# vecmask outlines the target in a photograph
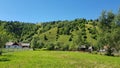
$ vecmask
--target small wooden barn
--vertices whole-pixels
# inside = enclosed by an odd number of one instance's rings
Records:
[[[5,48],[30,48],[30,44],[28,43],[22,43],[12,42],[8,42],[5,44]]]

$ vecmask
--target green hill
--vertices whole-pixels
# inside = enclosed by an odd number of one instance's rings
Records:
[[[90,23],[85,19],[76,19],[72,21],[57,21],[49,22],[38,24],[26,23],[15,21],[0,21],[1,25],[0,27],[1,27],[0,29],[2,30],[2,26],[4,30],[5,30],[7,31],[0,31],[3,32],[7,32],[9,33],[12,38],[13,36],[12,40],[10,39],[7,41],[14,41],[27,42],[31,42],[34,37],[35,37],[39,38],[37,40],[38,44],[41,43],[46,44],[44,45],[55,44],[63,44],[60,46],[67,45],[72,45],[76,44],[74,43],[77,38],[75,38],[79,35],[77,33],[81,31],[83,38],[84,36],[88,37],[86,39],[87,42],[93,43],[94,46],[96,43],[95,39],[90,36],[92,36],[90,32],[90,31],[91,30],[94,29],[92,24],[88,24]],[[84,41],[83,43],[85,44]],[[89,31],[88,29],[89,29],[90,29]],[[97,29],[96,31],[98,31]],[[45,38],[46,36],[46,40]]]
[[[109,48],[114,48],[118,51],[119,51],[120,35],[119,35],[120,33],[119,28],[120,30],[119,21],[120,23],[120,18],[119,16],[120,14],[115,15],[114,13],[108,12],[109,13],[101,14],[101,15],[99,19],[93,20],[88,20],[80,18],[74,20],[68,21],[69,20],[59,21],[55,21],[40,23],[35,24],[31,23],[27,23],[15,21],[0,21],[0,28],[1,40],[4,41],[2,38],[2,34],[3,35],[5,36],[3,37],[8,39],[4,42],[10,41],[17,42],[27,42],[31,43],[31,47],[40,49],[57,50],[80,50],[81,45],[89,46],[93,46],[95,49],[96,50],[103,48],[104,45],[111,47]],[[105,16],[107,17],[104,17]],[[113,42],[115,43],[112,43]]]
[[[40,24],[40,28],[38,29],[36,34],[32,37],[36,37],[39,38],[39,42],[36,42],[40,45],[38,45],[38,47],[43,45],[40,44],[40,43],[44,44],[45,46],[42,46],[46,48],[48,47],[46,46],[52,44],[54,46],[53,49],[57,46],[59,46],[59,49],[62,50],[65,48],[63,47],[68,47],[67,50],[75,50],[80,46],[82,45],[97,46],[98,37],[98,33],[99,34],[101,30],[98,26],[99,21],[98,23],[98,21],[91,21],[83,19],[76,19],[72,21],[55,21],[47,23],[44,23]],[[81,36],[81,39],[82,37],[81,41],[80,40],[78,37],[80,32]],[[47,38],[47,40],[44,39]],[[94,22],[94,24],[92,23]],[[80,43],[78,42],[82,42]]]

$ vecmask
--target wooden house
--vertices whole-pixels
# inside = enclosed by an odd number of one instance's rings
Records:
[[[28,43],[22,43],[12,42],[8,42],[5,44],[5,48],[30,48],[30,44]]]

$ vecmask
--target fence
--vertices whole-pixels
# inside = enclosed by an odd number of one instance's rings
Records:
[[[10,52],[23,51],[30,51],[34,49],[31,48],[2,48],[2,50],[4,53],[6,52]]]

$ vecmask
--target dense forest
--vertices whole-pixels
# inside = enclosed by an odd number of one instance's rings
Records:
[[[0,47],[4,47],[4,44],[9,41],[16,42],[26,42],[31,43],[31,47],[34,49],[41,49],[52,50],[75,51],[80,50],[80,48],[82,45],[89,46],[93,46],[96,51],[101,49],[104,46],[108,46],[108,52],[112,53],[112,51],[113,49],[117,51],[119,51],[120,49],[120,11],[119,9],[117,13],[113,13],[112,11],[103,11],[98,19],[92,20],[87,20],[83,18],[79,18],[74,20],[68,21],[69,20],[59,21],[55,21],[40,23],[34,24],[36,23],[27,23],[16,21],[1,21],[0,19]]]

